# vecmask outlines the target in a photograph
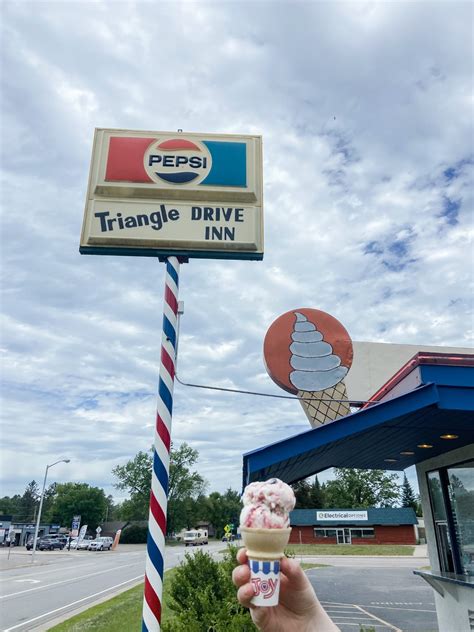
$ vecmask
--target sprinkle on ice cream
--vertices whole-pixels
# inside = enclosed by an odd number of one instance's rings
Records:
[[[315,325],[307,320],[306,316],[299,312],[294,312],[296,319],[291,337],[293,342],[290,346],[291,355],[290,364],[293,369],[289,376],[290,383],[299,391],[319,392],[334,386],[342,380],[348,372],[348,368],[341,365],[341,360],[338,355],[333,354],[333,349],[331,345],[323,340],[323,336],[317,329]]]
[[[291,487],[275,477],[265,482],[255,482],[251,483],[245,488],[242,499],[244,505],[240,517],[240,525],[244,527],[275,529],[289,527],[289,513],[294,507],[296,502],[294,493]]]

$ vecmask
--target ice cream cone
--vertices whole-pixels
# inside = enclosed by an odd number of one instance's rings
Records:
[[[331,422],[350,413],[350,406],[348,401],[334,401],[337,400],[347,400],[346,386],[342,380],[334,386],[321,391],[309,392],[311,391],[298,391],[298,397],[301,405],[312,427],[317,427]]]
[[[241,527],[242,538],[247,549],[247,553],[251,575],[250,580],[254,590],[253,605],[258,606],[269,607],[277,605],[279,601],[280,577],[280,560],[284,555],[284,549],[288,542],[291,532],[291,528],[275,529]]]
[[[291,528],[275,529],[260,528],[240,527],[243,541],[247,549],[248,557],[255,560],[277,560],[284,556],[284,550],[289,540],[291,532]]]

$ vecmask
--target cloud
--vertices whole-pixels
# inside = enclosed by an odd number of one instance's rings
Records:
[[[356,340],[465,346],[473,342],[466,324],[472,314],[472,138],[470,52],[470,8],[467,4],[425,3],[166,3],[102,2],[42,3],[40,11],[31,11],[32,4],[7,2],[3,5],[2,224],[3,322],[2,326],[3,386],[2,474],[5,493],[19,492],[30,479],[40,480],[46,464],[66,455],[73,461],[53,472],[60,480],[84,480],[113,492],[111,468],[152,445],[158,373],[164,269],[155,259],[79,256],[78,249],[94,127],[262,134],[264,145],[265,255],[264,262],[194,260],[180,268],[180,298],[186,304],[181,326],[178,374],[186,382],[281,394],[266,374],[262,357],[263,338],[270,324],[283,312],[303,306],[324,309],[340,320]],[[172,435],[175,442],[187,441],[200,451],[199,467],[212,489],[240,488],[242,453],[307,429],[307,420],[296,402],[192,388],[176,384]]]

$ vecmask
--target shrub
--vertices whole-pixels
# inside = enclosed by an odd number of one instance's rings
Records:
[[[237,547],[229,547],[222,562],[214,561],[209,554],[199,551],[194,555],[186,554],[186,561],[176,569],[170,587],[170,598],[167,605],[174,613],[172,625],[163,625],[163,632],[254,632],[255,628],[251,620],[249,612],[238,603],[236,596],[236,589],[231,580],[232,569],[237,565],[236,557]]]
[[[131,525],[124,529],[121,535],[120,542],[132,544],[145,543],[147,542],[147,534],[148,530],[147,527],[138,525]]]

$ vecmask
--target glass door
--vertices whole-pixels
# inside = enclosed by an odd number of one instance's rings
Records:
[[[351,533],[349,528],[341,528],[336,530],[337,532],[337,544],[351,544]]]

